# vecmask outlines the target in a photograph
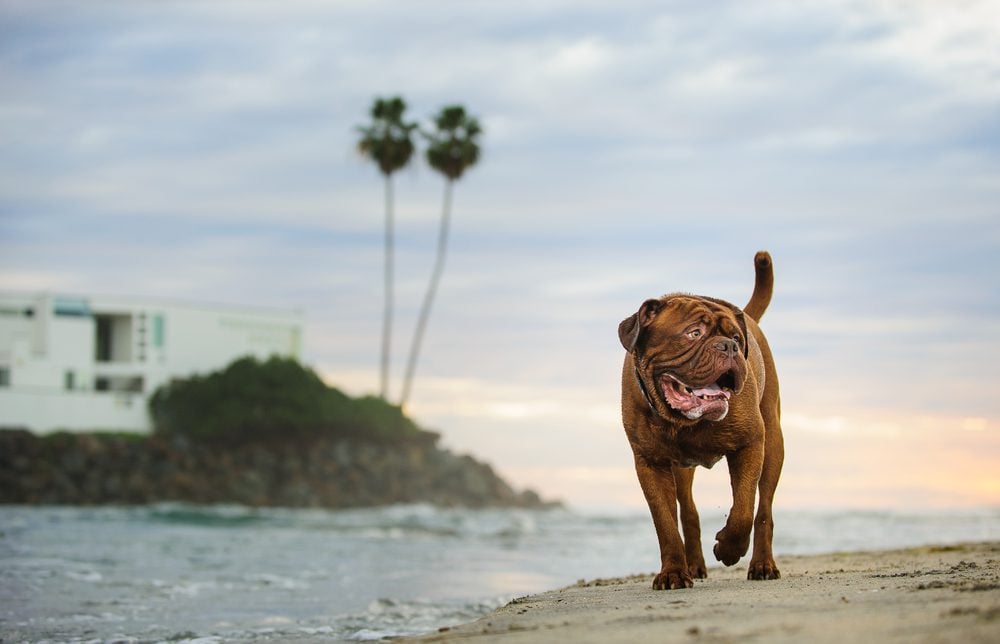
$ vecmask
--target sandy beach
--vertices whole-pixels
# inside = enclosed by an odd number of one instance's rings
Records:
[[[473,641],[478,642],[626,642],[652,641],[707,642],[1000,642],[1000,542],[894,550],[778,558],[782,580],[748,582],[745,559],[731,568],[710,568],[708,580],[697,580],[692,590],[652,591],[652,575],[578,582],[575,586],[517,599],[480,620],[421,638],[425,642]]]

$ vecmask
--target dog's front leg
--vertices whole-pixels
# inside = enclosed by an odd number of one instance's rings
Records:
[[[700,519],[692,494],[693,481],[695,469],[675,466],[672,469],[674,476],[679,509],[680,521],[689,573],[694,578],[707,578],[707,572],[701,544]]]
[[[733,496],[733,503],[725,527],[716,534],[716,543],[713,550],[717,559],[727,566],[735,564],[748,551],[753,520],[754,501],[757,485],[760,478],[763,464],[763,441],[756,441],[742,449],[726,456],[730,473]]]
[[[651,512],[659,543],[661,562],[661,569],[654,579],[653,588],[658,590],[689,588],[694,585],[688,570],[684,547],[677,525],[677,502],[675,481],[671,467],[667,465],[652,465],[636,454],[635,463],[638,478]]]

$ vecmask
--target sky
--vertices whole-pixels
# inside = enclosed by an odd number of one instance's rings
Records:
[[[381,329],[383,190],[378,170],[356,152],[357,132],[376,96],[402,95],[410,117],[426,125],[442,106],[460,103],[483,124],[482,159],[456,185],[448,263],[431,319],[408,412],[423,426],[442,433],[442,446],[488,461],[511,482],[580,507],[643,508],[620,418],[621,347],[616,326],[647,298],[681,290],[746,303],[753,286],[753,252],[767,248],[775,259],[775,294],[762,322],[779,368],[787,456],[775,513],[808,507],[943,508],[1000,504],[1000,14],[997,2],[885,1],[555,2],[256,2],[0,0],[0,289],[129,296],[300,309],[306,318],[303,359],[333,385],[355,395],[376,393]],[[394,177],[397,224],[397,298],[391,396],[396,399],[418,308],[430,275],[443,190],[443,180],[420,159]],[[696,474],[695,497],[707,509],[728,507],[727,471],[719,466]]]

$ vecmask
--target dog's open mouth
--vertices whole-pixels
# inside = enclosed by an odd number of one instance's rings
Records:
[[[715,421],[722,420],[728,413],[730,399],[736,386],[736,377],[732,371],[725,371],[716,382],[706,386],[698,387],[690,387],[673,375],[667,373],[660,375],[660,385],[668,405],[691,420],[702,418]]]

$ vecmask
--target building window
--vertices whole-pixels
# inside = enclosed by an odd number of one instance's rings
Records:
[[[158,349],[162,349],[165,344],[165,317],[161,314],[157,314],[153,316],[152,345]]]
[[[95,314],[95,357],[97,362],[131,362],[135,353],[133,349],[135,331],[131,314]]]
[[[95,343],[96,353],[95,357],[98,362],[111,362],[111,345],[112,331],[111,318],[107,316],[96,316],[95,323],[95,328],[96,334]]]
[[[89,302],[83,298],[73,298],[59,297],[54,300],[53,309],[54,314],[58,316],[79,317],[89,317],[91,313],[89,306]]]
[[[6,388],[10,387],[11,381],[11,372],[9,367],[5,366],[0,366],[0,387]]]
[[[97,376],[94,382],[94,386],[95,390],[105,392],[117,392],[140,393],[144,391],[144,380],[142,376]]]
[[[67,370],[64,375],[65,390],[70,391],[75,390],[75,373],[71,370]]]

